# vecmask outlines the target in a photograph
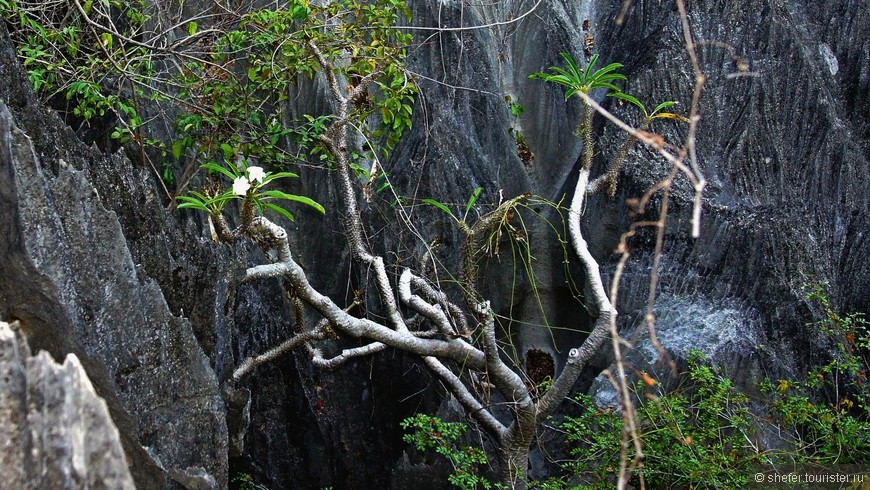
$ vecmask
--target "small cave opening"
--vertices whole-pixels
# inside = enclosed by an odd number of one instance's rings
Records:
[[[555,376],[555,360],[551,354],[537,348],[533,348],[526,351],[525,356],[525,369],[530,383],[533,388],[540,387],[552,382]]]

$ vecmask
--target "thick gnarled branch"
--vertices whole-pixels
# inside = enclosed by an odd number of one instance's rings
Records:
[[[343,350],[328,359],[323,351],[311,343],[326,338],[320,327],[299,335],[268,352],[248,360],[237,371],[241,377],[255,367],[295,347],[306,344],[315,366],[334,368],[351,359],[372,355],[389,347],[420,356],[425,364],[467,411],[497,441],[501,462],[502,481],[517,487],[524,487],[522,475],[537,426],[561,403],[593,354],[601,347],[616,313],[605,292],[598,264],[590,253],[580,228],[580,215],[589,180],[589,168],[582,168],[569,215],[572,244],[587,273],[587,281],[598,317],[593,331],[580,347],[571,350],[566,364],[549,391],[535,402],[517,367],[509,366],[502,357],[497,339],[494,315],[489,303],[479,298],[473,288],[475,278],[474,255],[483,237],[507,222],[510,211],[531,194],[525,194],[506,201],[472,225],[460,224],[465,235],[463,275],[467,306],[478,327],[469,328],[465,313],[441,291],[409,269],[404,269],[395,285],[391,281],[383,258],[371,252],[364,238],[361,216],[348,155],[349,104],[374,78],[363,79],[356,87],[345,90],[332,66],[315,45],[309,45],[323,71],[334,105],[335,119],[319,139],[334,160],[344,228],[353,259],[373,271],[372,281],[386,320],[381,321],[355,316],[312,286],[305,272],[293,258],[284,229],[262,217],[243,219],[240,230],[263,246],[277,251],[277,262],[248,268],[244,281],[279,278],[288,282],[296,297],[318,313],[335,333],[361,339],[364,345]],[[466,383],[468,379],[449,366],[461,366],[466,373],[484,375],[501,394],[511,411],[508,423],[499,419]],[[412,312],[435,329],[427,332],[410,329],[403,313]]]

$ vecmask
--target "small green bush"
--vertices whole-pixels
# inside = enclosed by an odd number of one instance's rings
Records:
[[[746,486],[751,466],[759,461],[747,436],[751,429],[748,399],[736,390],[731,381],[706,364],[700,353],[690,356],[685,386],[668,394],[653,393],[643,381],[637,383],[637,415],[646,458],[634,477],[635,481],[642,477],[650,488],[741,488]],[[562,424],[573,460],[564,466],[572,478],[583,483],[579,488],[612,488],[619,465],[623,420],[613,409],[597,409],[589,396],[580,394],[574,401],[583,407],[580,415],[566,418]]]
[[[764,381],[759,388],[773,399],[768,414],[753,415],[749,410],[749,399],[735,388],[732,382],[708,365],[700,352],[690,356],[683,386],[669,393],[652,393],[653,382],[638,381],[636,410],[645,459],[633,476],[633,485],[643,478],[648,488],[745,488],[748,484],[748,477],[765,465],[809,464],[814,465],[862,464],[870,460],[870,411],[866,381],[870,348],[870,329],[862,314],[839,315],[820,285],[812,285],[807,298],[822,310],[822,320],[810,323],[837,352],[830,361],[810,371],[806,382],[790,380]],[[571,461],[563,465],[567,478],[580,484],[572,488],[612,488],[619,466],[623,418],[611,409],[597,409],[589,396],[581,395],[574,400],[582,407],[580,415],[566,418],[561,426],[571,447]],[[760,422],[776,424],[784,441],[784,449],[761,448],[755,429]],[[568,486],[555,479],[540,484],[541,488],[560,489]]]
[[[458,446],[457,441],[467,428],[466,424],[459,422],[446,422],[437,417],[433,417],[423,414],[416,414],[415,416],[405,419],[400,426],[408,432],[403,438],[404,441],[413,445],[419,451],[433,450],[439,455],[447,459],[453,467],[454,471],[448,478],[450,483],[457,488],[464,490],[473,490],[478,488],[489,489],[495,486],[481,474],[480,467],[488,463],[485,453],[479,448],[471,446]]]
[[[870,325],[861,313],[838,314],[821,284],[810,284],[807,298],[822,310],[822,319],[809,325],[818,330],[825,342],[833,345],[836,353],[831,360],[808,373],[806,382],[779,380],[775,383],[766,379],[761,388],[774,398],[773,418],[789,439],[793,449],[780,457],[802,464],[863,464],[870,460],[870,408],[868,401],[870,390],[865,382],[870,360]]]

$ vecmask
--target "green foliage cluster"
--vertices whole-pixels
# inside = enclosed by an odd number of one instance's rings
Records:
[[[623,91],[615,82],[625,80],[625,76],[617,71],[624,66],[620,63],[611,63],[602,68],[595,68],[599,58],[598,54],[591,56],[586,68],[581,68],[569,53],[560,53],[566,64],[564,68],[555,66],[549,68],[548,72],[533,73],[530,77],[561,85],[566,88],[565,95],[566,100],[575,95],[580,95],[583,101],[583,117],[578,132],[583,142],[582,169],[590,171],[596,153],[592,127],[594,112],[586,97],[590,96],[594,91],[602,91],[608,96],[630,104],[641,110],[643,118],[638,129],[645,132],[654,119],[670,119],[688,122],[686,117],[664,110],[677,105],[677,101],[665,101],[657,105],[651,111],[636,97]],[[619,170],[624,163],[629,150],[636,141],[635,135],[629,135],[613,160],[608,167],[605,180],[609,196],[614,197],[616,190]],[[659,148],[664,145],[664,139],[659,135],[648,134]]]
[[[867,404],[868,391],[865,378],[870,350],[870,325],[861,314],[838,314],[821,285],[812,285],[807,297],[822,309],[823,319],[810,324],[836,345],[837,354],[834,359],[810,371],[806,382],[783,380],[762,382],[761,388],[773,401],[766,414],[756,415],[749,410],[749,398],[738,390],[731,381],[707,363],[702,354],[695,352],[688,358],[688,370],[681,375],[681,387],[666,393],[660,392],[657,381],[642,373],[635,387],[637,420],[645,456],[643,463],[633,476],[632,485],[638,486],[642,477],[647,488],[746,488],[752,475],[767,466],[865,464],[870,458],[870,409]],[[569,447],[570,461],[563,463],[564,476],[534,483],[535,488],[550,490],[573,489],[608,489],[613,487],[619,467],[623,428],[623,416],[611,408],[596,408],[591,396],[580,394],[573,400],[580,410],[578,415],[565,417],[560,426]],[[762,423],[775,423],[785,448],[763,448],[756,429]],[[450,434],[461,434],[462,427],[450,426]],[[431,418],[421,418],[420,426],[434,423]],[[455,449],[447,445],[441,455]],[[409,443],[417,440],[405,437]]]
[[[269,201],[274,200],[280,200],[304,204],[313,208],[321,213],[325,213],[323,206],[308,197],[291,194],[275,189],[264,189],[270,182],[285,178],[294,178],[299,176],[290,172],[264,172],[261,167],[250,166],[242,159],[240,168],[234,166],[226,167],[212,163],[203,164],[203,168],[229,178],[233,183],[232,187],[224,192],[211,194],[207,191],[203,192],[190,191],[189,195],[178,196],[178,200],[182,201],[178,208],[189,208],[203,211],[214,217],[219,217],[227,203],[234,199],[250,199],[262,214],[267,209],[277,213],[292,221],[296,220],[294,215],[287,210]]]
[[[85,122],[93,118],[114,114],[120,116],[120,126],[116,131],[117,137],[133,135],[143,123],[133,98],[146,94],[144,88],[156,72],[153,53],[147,46],[137,40],[142,36],[150,19],[145,1],[89,0],[82,2],[24,2],[17,0],[0,0],[0,11],[9,28],[20,59],[36,92],[46,99],[65,106],[68,113]],[[98,23],[108,25],[108,29],[97,28]]]
[[[472,210],[481,194],[483,189],[480,187],[476,187],[466,203],[463,215],[461,219],[456,216],[448,205],[431,198],[427,198],[421,199],[421,203],[433,206],[439,209],[458,223],[463,223],[467,222],[470,211]]]
[[[596,90],[603,90],[607,92],[621,92],[620,88],[612,83],[621,80],[626,80],[625,76],[615,71],[623,67],[622,63],[612,63],[602,68],[596,70],[595,65],[599,58],[597,54],[592,56],[585,68],[580,68],[571,55],[563,52],[561,56],[566,61],[566,68],[551,66],[548,73],[541,72],[532,74],[529,78],[543,80],[561,85],[566,88],[565,99],[578,94],[589,95]],[[583,108],[583,121],[579,129],[583,144],[583,169],[590,170],[595,152],[592,134],[592,120],[594,113],[588,103],[584,101]]]
[[[552,66],[549,73],[535,73],[529,77],[563,85],[567,89],[565,95],[566,100],[577,93],[590,94],[593,90],[600,89],[617,92],[622,91],[619,87],[613,84],[614,81],[627,79],[624,75],[614,72],[624,66],[620,63],[612,63],[602,68],[596,70],[595,65],[598,59],[597,53],[591,57],[585,69],[579,67],[571,55],[567,53],[560,53],[566,63],[566,68]]]
[[[642,466],[634,475],[635,481],[642,477],[650,488],[745,488],[751,467],[758,462],[746,435],[751,429],[747,398],[736,390],[732,383],[703,362],[703,357],[696,353],[689,360],[689,368],[684,386],[666,395],[649,391],[655,385],[649,380],[637,382],[636,393],[640,395],[635,407],[646,457]],[[619,465],[623,424],[622,416],[611,409],[596,409],[590,396],[580,395],[573,400],[582,408],[580,415],[566,418],[562,424],[573,460],[564,465],[565,470],[578,485],[570,488],[612,488]],[[554,479],[542,484],[545,489],[567,488],[565,484]]]
[[[351,124],[373,143],[353,154],[358,158],[375,158],[375,147],[384,157],[410,125],[416,87],[404,70],[404,58],[412,36],[393,27],[401,16],[411,17],[404,0],[341,0],[322,6],[310,5],[307,0],[291,0],[246,11],[227,11],[180,21],[170,29],[158,32],[145,1],[89,0],[83,3],[73,0],[74,8],[63,1],[41,9],[20,0],[0,0],[20,57],[37,92],[48,100],[62,95],[69,101],[70,113],[86,122],[96,116],[113,117],[119,122],[111,137],[122,143],[133,142],[159,156],[163,180],[183,190],[201,164],[233,167],[238,159],[256,157],[259,165],[282,168],[313,155],[327,161],[329,155],[319,146],[319,136],[329,124],[329,116],[304,115],[300,120],[288,120],[288,104],[299,81],[312,78],[322,69],[318,55],[331,64],[337,75],[352,87],[366,79],[373,86],[353,102],[353,113],[347,116]],[[169,141],[149,138],[140,103],[146,98],[155,101],[171,100],[184,110],[174,119],[175,136]]]
[[[870,324],[862,313],[853,313],[842,315],[838,313],[827,296],[823,285],[817,283],[807,286],[809,290],[807,297],[810,301],[817,303],[822,309],[825,318],[812,324],[836,346],[837,354],[831,361],[810,373],[808,387],[816,390],[827,387],[835,392],[834,401],[840,406],[852,407],[856,403],[867,408],[870,395],[870,387],[867,383],[867,374],[870,367]],[[842,398],[836,396],[843,384],[851,387],[851,395],[857,400],[853,403],[847,396]]]
[[[650,488],[746,488],[747,478],[764,465],[808,464],[825,465],[866,463],[870,458],[870,408],[867,404],[867,389],[864,378],[870,346],[868,324],[861,314],[840,315],[836,312],[820,286],[812,286],[808,298],[823,307],[824,319],[811,325],[835,342],[839,351],[836,358],[809,373],[807,382],[782,380],[762,382],[761,390],[773,398],[766,421],[749,412],[749,399],[735,388],[732,382],[718,373],[697,353],[690,356],[685,385],[666,394],[648,391],[656,383],[639,381],[636,390],[638,397],[636,409],[645,455],[643,465],[634,475],[635,480],[643,477]],[[589,396],[581,395],[575,401],[583,407],[580,416],[566,418],[562,425],[574,459],[564,466],[573,481],[584,482],[578,488],[611,488],[618,469],[623,422],[621,416],[609,409],[596,409]],[[786,449],[761,448],[756,431],[757,423],[774,422],[785,440]],[[567,488],[555,480],[542,484],[545,489]]]
[[[479,448],[471,446],[458,446],[457,441],[467,428],[466,423],[446,422],[437,417],[433,417],[423,414],[416,414],[415,416],[405,419],[400,426],[408,432],[403,438],[405,442],[411,444],[419,451],[433,450],[439,455],[447,459],[453,467],[454,471],[449,477],[449,482],[456,487],[465,490],[500,488],[492,483],[481,474],[480,467],[488,463],[484,452]]]
[[[806,382],[779,380],[775,383],[767,379],[762,385],[762,390],[774,397],[773,418],[791,440],[793,450],[790,455],[797,463],[840,464],[862,464],[870,460],[870,390],[866,378],[870,363],[870,324],[861,313],[841,314],[837,312],[821,284],[815,283],[808,286],[807,298],[821,308],[824,318],[811,324],[836,347],[837,354],[829,361],[809,372]]]
[[[580,68],[570,54],[564,52],[560,54],[566,62],[566,68],[552,66],[547,74],[542,72],[533,74],[529,78],[539,79],[561,85],[566,88],[565,96],[566,100],[579,93],[590,95],[594,90],[604,89],[607,95],[630,103],[641,110],[646,124],[655,119],[675,119],[683,121],[688,121],[685,117],[669,112],[664,112],[663,109],[677,105],[676,101],[666,101],[659,104],[651,111],[636,97],[623,91],[612,82],[626,79],[625,75],[615,72],[624,66],[620,63],[612,63],[597,70],[595,66],[599,58],[597,54],[592,56],[585,68]]]
[[[266,487],[262,485],[256,483],[252,475],[245,473],[239,473],[233,477],[232,482],[236,485],[239,490],[266,490]]]
[[[385,144],[379,146],[385,154],[398,140],[403,131],[411,127],[411,115],[416,87],[404,72],[403,62],[411,36],[392,27],[400,15],[411,15],[403,1],[385,0],[369,3],[346,0],[330,3],[324,7],[309,6],[307,2],[298,0],[281,9],[261,9],[242,16],[238,28],[223,33],[217,40],[208,60],[186,62],[179,76],[183,90],[180,95],[193,109],[177,121],[176,129],[181,137],[173,144],[173,156],[192,155],[195,160],[226,144],[245,157],[256,155],[260,163],[284,165],[299,156],[286,153],[288,139],[307,152],[324,160],[330,158],[319,144],[318,137],[329,124],[331,116],[304,115],[299,121],[284,121],[282,109],[292,95],[292,88],[300,78],[312,78],[321,69],[313,45],[334,66],[338,76],[346,79],[351,87],[368,77],[373,78],[377,88],[354,102],[355,112],[349,116],[359,131]],[[368,121],[372,115],[379,116],[379,125],[369,133]],[[374,150],[370,146],[357,157],[371,157]],[[241,70],[245,76],[235,76]]]

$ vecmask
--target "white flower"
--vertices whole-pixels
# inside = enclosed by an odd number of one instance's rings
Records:
[[[244,196],[251,187],[250,183],[246,177],[240,176],[235,179],[233,183],[233,193],[240,196]]]
[[[247,170],[248,172],[248,177],[251,182],[262,182],[265,177],[265,173],[262,167],[256,166],[249,166]]]

